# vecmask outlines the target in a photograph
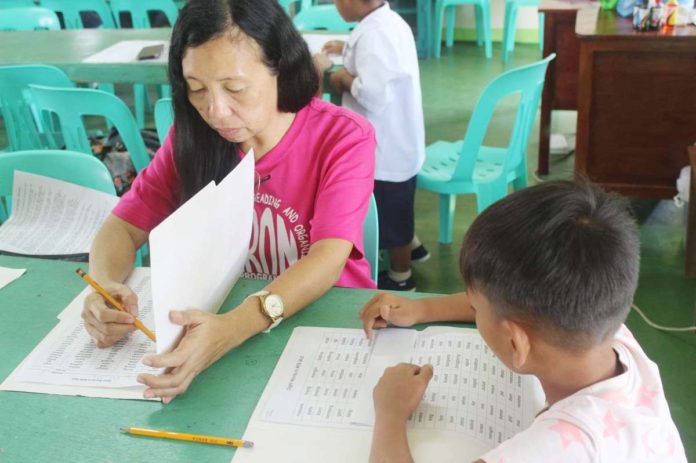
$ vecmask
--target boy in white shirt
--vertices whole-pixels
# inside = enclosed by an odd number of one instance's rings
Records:
[[[588,184],[554,181],[521,190],[492,205],[476,218],[466,235],[460,257],[460,267],[468,292],[413,301],[388,294],[379,294],[360,311],[367,335],[390,322],[401,327],[428,321],[474,321],[487,344],[506,366],[519,373],[535,375],[540,381],[548,401],[531,426],[480,457],[476,463],[588,462],[627,463],[686,463],[684,449],[666,402],[657,366],[646,355],[623,323],[630,309],[639,273],[639,240],[637,228],[623,201]],[[376,417],[371,456],[371,462],[412,462],[406,435],[406,421],[420,401],[433,374],[432,366],[400,365],[387,369],[374,391]]]
[[[406,22],[383,0],[334,0],[338,11],[347,22],[360,21],[346,42],[332,41],[326,44],[323,51],[328,54],[342,54],[344,67],[331,75],[330,82],[335,91],[343,93],[342,105],[366,117],[375,127],[377,145],[374,193],[378,209],[380,240],[380,248],[389,251],[390,269],[379,274],[378,285],[380,289],[414,291],[416,284],[411,272],[411,242],[414,236],[414,207],[416,175],[422,166],[425,154],[425,137],[417,53],[412,31]],[[318,69],[323,72],[330,65],[327,60],[319,60]]]

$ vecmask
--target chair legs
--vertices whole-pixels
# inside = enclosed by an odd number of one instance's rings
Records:
[[[452,242],[453,224],[456,201],[456,195],[452,194],[440,194],[439,201],[439,217],[440,221],[439,226],[439,242],[443,244],[449,244]]]
[[[446,8],[446,44],[447,48],[452,48],[454,41],[454,36],[456,16],[456,5],[451,5]]]
[[[445,19],[446,38],[445,39],[447,48],[453,46],[456,15],[456,8],[459,4],[449,5],[444,5],[442,1],[437,1],[435,9],[435,28],[433,36],[433,56],[437,58],[441,57],[443,19]],[[476,36],[478,46],[485,45],[485,55],[489,60],[492,56],[491,26],[490,23],[490,0],[483,0],[482,4],[473,4],[475,12],[476,22]]]
[[[507,63],[509,54],[514,51],[515,43],[515,36],[519,6],[514,0],[512,1],[507,1],[505,7],[504,27],[502,49],[502,59],[503,63]],[[544,13],[539,13],[539,49],[543,52]]]

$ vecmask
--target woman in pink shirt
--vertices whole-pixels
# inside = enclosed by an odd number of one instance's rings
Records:
[[[135,329],[133,321],[138,312],[135,294],[122,283],[132,269],[136,250],[147,241],[150,231],[211,180],[221,181],[252,147],[256,161],[257,187],[250,257],[243,276],[270,281],[261,293],[252,295],[230,312],[220,315],[193,310],[169,313],[173,322],[187,327],[185,336],[171,353],[143,358],[144,364],[171,369],[161,376],[143,375],[139,380],[147,386],[144,397],[161,397],[166,403],[186,390],[195,376],[231,349],[302,309],[335,285],[374,288],[368,264],[363,255],[362,228],[373,186],[375,142],[373,127],[362,117],[314,98],[319,82],[306,44],[276,0],[190,0],[182,10],[173,29],[169,59],[169,79],[172,86],[175,124],[149,167],[143,171],[103,225],[90,250],[90,274],[128,307],[129,314],[108,309],[100,296],[94,293],[86,299],[83,314],[86,328],[99,347],[110,346]]]

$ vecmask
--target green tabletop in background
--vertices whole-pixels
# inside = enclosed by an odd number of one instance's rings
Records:
[[[92,29],[49,31],[8,31],[0,32],[0,65],[49,64],[61,68],[73,81],[80,82],[164,84],[168,84],[166,63],[144,61],[133,63],[83,63],[84,59],[121,41],[128,40],[170,40],[171,28],[156,28],[154,29]]]
[[[188,391],[168,405],[149,401],[103,399],[0,391],[0,461],[17,462],[133,462],[138,461],[165,462],[228,462],[235,451],[231,448],[124,435],[118,430],[122,427],[135,426],[240,438],[293,329],[298,326],[316,326],[361,328],[357,312],[375,292],[371,290],[334,288],[319,300],[267,334],[260,334],[225,356],[195,379]],[[56,316],[86,285],[74,273],[75,268],[84,264],[36,259],[0,256],[0,266],[28,269],[24,275],[0,291],[0,381],[4,380],[58,322]],[[264,281],[240,280],[223,305],[222,312],[233,308],[249,294],[263,288]]]

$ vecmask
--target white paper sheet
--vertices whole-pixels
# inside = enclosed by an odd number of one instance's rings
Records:
[[[155,346],[141,331],[135,331],[110,348],[99,349],[86,332],[77,307],[81,307],[84,299],[93,289],[86,287],[71,303],[61,316],[59,323],[0,386],[0,390],[8,390],[102,397],[142,399],[144,387],[135,380],[139,373],[159,374],[162,370],[145,366],[141,362],[143,355],[155,353]],[[139,319],[147,326],[152,327],[152,301],[150,291],[150,271],[146,268],[136,268],[128,278],[127,283],[139,297]]]
[[[372,400],[372,389],[385,367],[404,361],[434,364],[435,374],[419,407],[408,422],[409,445],[416,461],[460,462],[474,460],[488,449],[530,424],[543,405],[543,393],[535,378],[518,376],[501,366],[475,330],[443,327],[429,328],[420,333],[413,330],[384,330],[379,332],[373,344],[367,343],[361,330],[301,327],[295,329],[254,412],[243,438],[255,442],[253,449],[235,454],[234,463],[277,461],[293,462],[321,461],[344,462],[367,461],[371,440]]]
[[[159,64],[168,62],[169,46],[169,41],[153,40],[129,40],[125,41],[121,41],[97,53],[90,56],[83,60],[84,63],[157,63]],[[138,60],[137,56],[142,49],[147,46],[160,45],[164,45],[164,50],[158,58],[145,60]]]
[[[9,268],[5,267],[0,267],[0,289],[1,289],[20,277],[26,272],[26,269]]]
[[[303,33],[302,36],[307,43],[311,54],[320,53],[327,41],[338,40],[345,42],[348,40],[349,34],[330,34],[308,33]],[[338,54],[330,54],[329,57],[335,65],[343,65],[342,55]]]
[[[157,333],[157,353],[170,351],[177,342],[184,328],[169,321],[169,311],[193,308],[213,313],[217,312],[234,284],[239,277],[248,258],[253,216],[254,174],[254,155],[252,149],[237,166],[217,186],[212,182],[178,209],[150,233],[150,247],[155,328]]]
[[[32,255],[68,255],[88,253],[92,242],[98,230],[118,201],[118,197],[73,184],[50,178],[18,171],[15,171],[13,187],[12,206],[12,215],[0,228],[0,250],[14,253]]]

